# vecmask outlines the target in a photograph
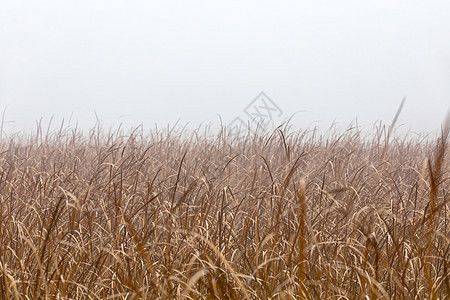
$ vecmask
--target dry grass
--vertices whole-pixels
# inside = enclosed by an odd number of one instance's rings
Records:
[[[284,126],[269,134],[249,134],[239,139],[223,131],[211,139],[197,131],[189,135],[161,130],[145,135],[139,129],[127,134],[116,132],[105,133],[99,127],[84,136],[74,128],[43,134],[40,129],[31,137],[19,135],[3,139],[0,146],[0,290],[2,299],[341,299],[449,299],[450,281],[450,227],[448,129],[438,140],[387,138],[390,134],[381,125],[369,139],[354,129],[325,138],[312,131],[292,132]]]

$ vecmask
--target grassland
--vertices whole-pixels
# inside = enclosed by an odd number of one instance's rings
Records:
[[[385,127],[379,126],[369,138],[356,129],[320,136],[314,131],[293,131],[285,126],[267,134],[249,133],[239,138],[223,131],[213,136],[196,131],[189,134],[166,130],[143,133],[140,128],[129,132],[106,132],[98,128],[84,134],[75,129],[66,129],[42,134],[41,128],[33,135],[3,136],[0,146],[0,296],[4,299],[450,299],[450,220],[448,130],[444,129],[440,138],[402,138],[389,136]]]

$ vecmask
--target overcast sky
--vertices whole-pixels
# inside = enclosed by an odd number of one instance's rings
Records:
[[[55,122],[70,118],[82,128],[91,128],[96,121],[95,112],[106,128],[122,123],[126,126],[143,125],[148,128],[173,124],[178,120],[183,124],[197,125],[211,122],[228,124],[237,117],[248,120],[244,110],[263,91],[283,112],[279,119],[295,114],[292,123],[299,128],[315,126],[328,127],[334,120],[344,127],[357,117],[360,125],[371,127],[378,119],[390,124],[403,97],[407,99],[398,123],[415,131],[433,131],[440,127],[450,106],[450,1],[335,1],[263,1],[259,0],[233,1],[135,1],[92,0],[60,1],[0,1],[0,110],[5,111],[6,130],[31,130],[39,118],[48,121],[53,114]]]

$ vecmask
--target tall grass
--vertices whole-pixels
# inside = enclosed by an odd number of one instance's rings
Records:
[[[448,127],[438,140],[429,139],[394,138],[385,127],[379,126],[372,137],[363,136],[356,128],[322,137],[315,131],[292,131],[283,126],[268,134],[249,133],[242,137],[233,136],[224,129],[213,137],[196,130],[190,134],[168,130],[156,130],[146,134],[139,128],[126,134],[120,130],[107,133],[98,127],[84,135],[76,129],[63,129],[43,134],[41,129],[31,136],[17,135],[3,138],[0,149],[0,298],[5,299],[373,299],[449,299],[450,283],[450,242]]]

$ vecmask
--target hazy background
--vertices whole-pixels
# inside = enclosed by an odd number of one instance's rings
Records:
[[[370,128],[377,119],[390,123],[403,97],[408,97],[398,123],[415,131],[433,131],[438,129],[450,107],[450,1],[237,1],[115,1],[111,0],[67,1],[0,1],[0,110],[6,110],[4,127],[6,131],[31,130],[41,117],[46,122],[54,115],[54,124],[64,119],[85,129],[92,127],[96,121],[95,112],[105,127],[143,125],[148,128],[181,122],[193,126],[210,122],[227,124],[237,117],[246,118],[243,110],[262,90],[283,110],[285,118],[299,111],[291,122],[298,128],[316,126],[327,128],[334,120],[344,127],[357,117],[359,124]]]

